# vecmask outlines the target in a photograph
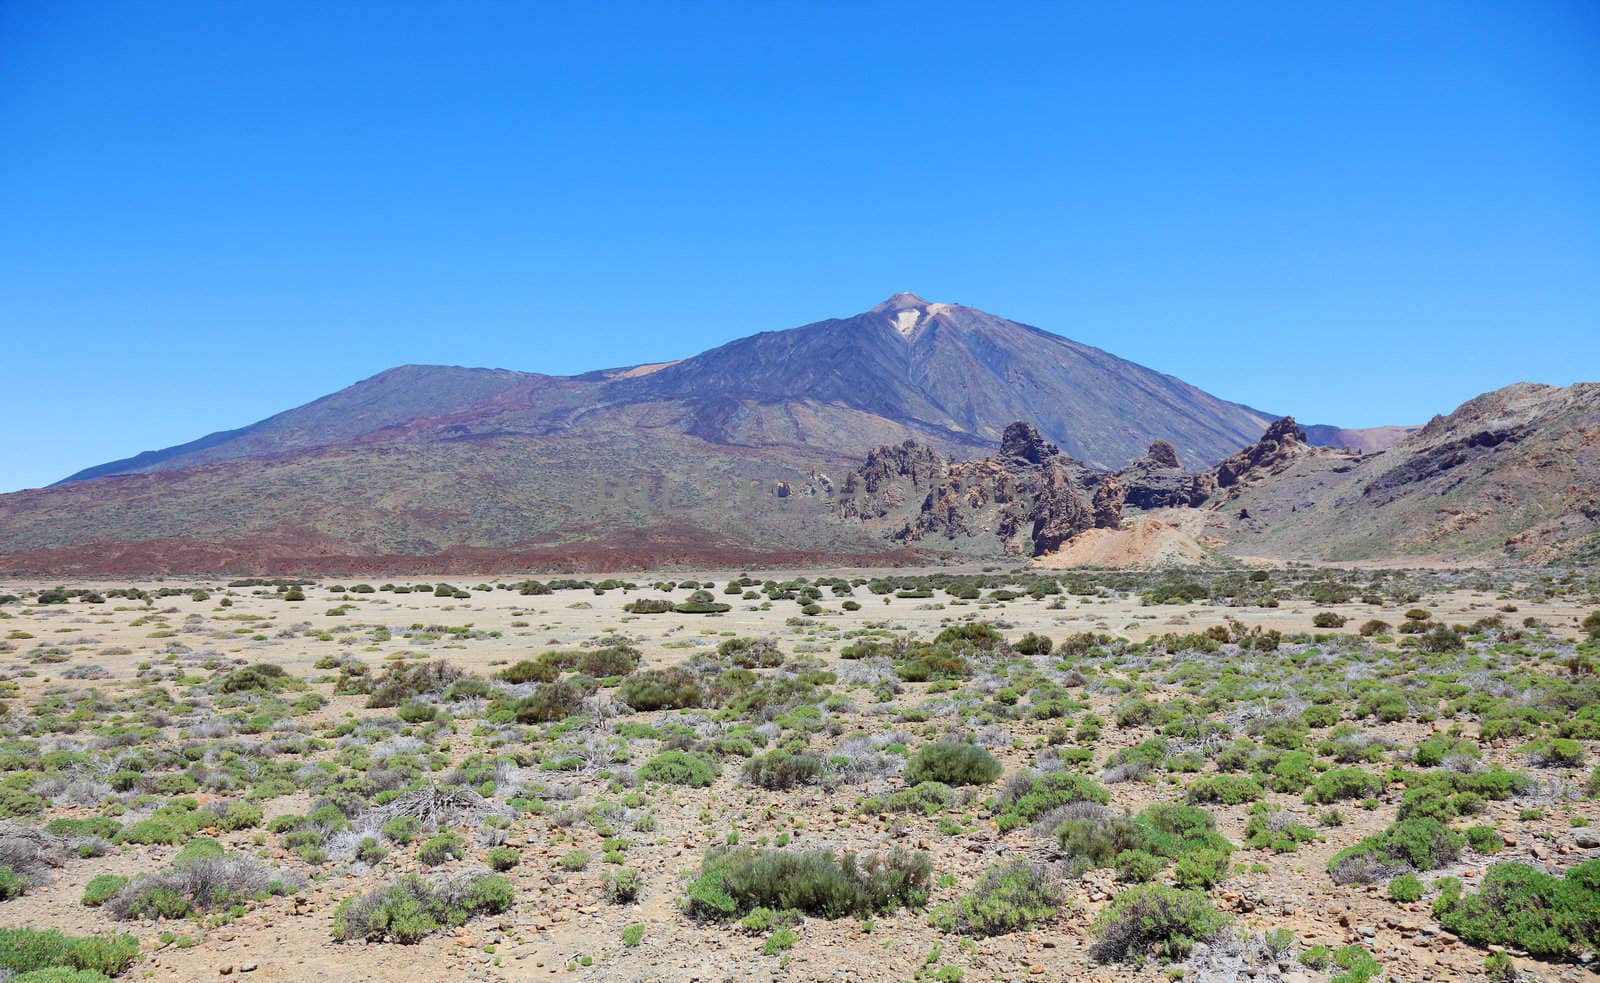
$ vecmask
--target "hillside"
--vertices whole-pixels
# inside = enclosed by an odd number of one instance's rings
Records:
[[[1240,491],[1226,506],[1231,518],[1227,553],[1339,562],[1385,557],[1449,560],[1486,558],[1532,563],[1558,560],[1592,547],[1600,530],[1600,383],[1581,383],[1566,388],[1522,383],[1479,396],[1382,452],[1351,461],[1314,456],[1297,461],[1273,481]]]

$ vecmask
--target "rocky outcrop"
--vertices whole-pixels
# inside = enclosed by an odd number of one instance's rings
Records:
[[[1131,507],[1142,509],[1197,506],[1204,502],[1214,484],[1182,468],[1174,448],[1169,442],[1159,440],[1151,444],[1146,455],[1118,471],[1116,475],[1124,489],[1125,503]]]
[[[1011,555],[1036,555],[1053,551],[1076,535],[1095,527],[1116,528],[1120,523],[1125,490],[1113,476],[1102,474],[1065,455],[1028,422],[1018,421],[1004,428],[1000,451],[995,457],[947,464],[927,448],[909,442],[871,452],[866,463],[846,480],[835,510],[840,517],[891,522],[897,511],[903,520],[893,537],[907,544],[935,540],[993,547],[995,539]],[[920,492],[920,505],[912,508]]]
[[[1219,488],[1228,489],[1245,482],[1255,480],[1282,469],[1299,457],[1311,451],[1304,432],[1291,417],[1285,417],[1271,424],[1261,439],[1219,463],[1211,472]]]
[[[1116,529],[1121,527],[1123,509],[1125,504],[1126,491],[1117,475],[1107,475],[1100,482],[1095,491],[1091,509],[1094,527],[1099,528]]]
[[[1003,432],[1000,453],[1001,459],[1009,463],[1038,465],[1060,454],[1059,447],[1046,441],[1033,424],[1023,421],[1017,421],[1008,425]]]
[[[932,448],[913,440],[907,440],[900,444],[877,448],[869,453],[864,465],[848,474],[835,500],[835,512],[842,517],[858,519],[881,519],[899,510],[922,496],[924,490],[942,480],[948,467],[943,457]]]

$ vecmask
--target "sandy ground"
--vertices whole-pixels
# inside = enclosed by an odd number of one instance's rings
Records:
[[[912,978],[934,947],[969,980],[1161,978],[1161,971],[1093,967],[1084,956],[1093,912],[1117,889],[1103,870],[1071,889],[1062,915],[1031,931],[962,945],[927,926],[925,914],[907,911],[880,919],[869,933],[858,922],[806,920],[787,959],[761,956],[761,938],[689,922],[675,906],[703,848],[737,831],[747,841],[781,828],[794,834],[794,845],[857,849],[893,845],[929,849],[937,872],[956,874],[957,883],[936,891],[933,904],[954,900],[986,866],[1017,851],[1017,842],[981,825],[958,835],[940,835],[934,825],[852,815],[861,786],[785,793],[760,792],[739,784],[734,767],[707,791],[674,789],[652,805],[660,825],[628,854],[648,883],[639,905],[612,907],[601,897],[600,863],[574,875],[558,870],[554,858],[576,845],[600,854],[600,837],[583,828],[556,830],[543,816],[518,822],[510,841],[526,858],[511,875],[519,899],[511,912],[411,946],[333,943],[328,931],[331,906],[375,880],[354,878],[335,864],[312,871],[310,886],[293,897],[268,900],[229,925],[202,933],[191,923],[118,923],[77,901],[91,875],[156,869],[169,860],[175,848],[135,848],[66,866],[50,884],[0,906],[0,925],[49,926],[71,932],[132,931],[150,951],[130,979],[197,980],[232,975],[264,980],[582,979],[587,980],[899,980]],[[731,635],[775,636],[786,653],[810,652],[834,662],[845,632],[869,626],[928,637],[949,623],[974,615],[1006,624],[1006,634],[1103,632],[1136,639],[1236,621],[1289,632],[1309,631],[1318,606],[1291,601],[1276,609],[1141,605],[1136,597],[1066,599],[1062,609],[1025,597],[1000,605],[964,605],[874,596],[857,589],[862,608],[795,627],[796,605],[740,601],[724,616],[629,615],[621,607],[638,594],[565,591],[542,597],[490,590],[461,600],[424,593],[335,596],[317,584],[304,602],[285,602],[269,589],[164,580],[139,587],[207,587],[207,601],[178,595],[145,605],[120,600],[9,611],[0,633],[12,636],[0,658],[27,702],[53,686],[118,688],[177,644],[197,652],[280,664],[298,676],[319,677],[318,659],[349,652],[376,666],[388,654],[424,652],[480,674],[551,648],[570,647],[615,628],[642,650],[646,667],[675,663]],[[1432,917],[1423,905],[1400,908],[1382,898],[1380,888],[1334,888],[1321,871],[1331,853],[1388,824],[1393,809],[1346,811],[1351,820],[1320,842],[1271,863],[1271,872],[1234,876],[1217,894],[1246,928],[1291,927],[1303,945],[1365,940],[1398,979],[1460,979],[1478,971],[1481,951],[1417,940]],[[1508,603],[1497,593],[1458,592],[1426,596],[1418,603],[1449,623],[1471,622]],[[1570,637],[1588,605],[1518,600],[1516,618],[1535,617]],[[1113,805],[1133,809],[1176,792],[1135,782],[1113,786]],[[310,724],[370,713],[361,697],[332,696]],[[1013,746],[997,751],[1010,772],[1027,764],[1037,735],[1018,724]],[[1408,604],[1385,609],[1358,603],[1333,607],[1357,624],[1370,617],[1399,623]],[[403,634],[413,625],[468,626],[473,635],[424,641]],[[45,642],[71,653],[65,664],[31,665],[22,655]],[[1221,831],[1237,842],[1246,820],[1246,807],[1217,808]],[[1148,734],[1108,728],[1096,758]],[[59,671],[92,663],[110,673],[103,681],[63,680]],[[295,795],[268,803],[268,815],[306,811],[308,798]],[[1574,852],[1565,834],[1538,847],[1525,842],[1498,860],[1540,849]],[[1516,827],[1512,804],[1494,803],[1489,816],[1501,830]],[[644,924],[644,944],[628,950],[617,941],[624,926]],[[1553,979],[1598,979],[1588,969],[1539,967]],[[1412,742],[1429,732],[1428,724],[1401,723],[1391,736]],[[192,948],[160,943],[162,931],[203,935]],[[247,832],[222,837],[230,847],[256,850]],[[730,570],[668,577],[726,582]],[[389,628],[392,640],[369,643],[373,626]],[[731,571],[781,579],[793,572]],[[43,584],[0,584],[0,594]],[[1591,800],[1574,807],[1600,821]],[[45,818],[83,812],[57,806]],[[1111,703],[1096,698],[1094,710],[1106,716]],[[627,577],[643,586],[656,578],[634,574]],[[480,579],[451,578],[464,589]]]

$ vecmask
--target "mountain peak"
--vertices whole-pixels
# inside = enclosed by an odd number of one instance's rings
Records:
[[[929,306],[929,302],[912,292],[898,292],[872,308],[870,313],[896,313],[907,310],[923,308]]]

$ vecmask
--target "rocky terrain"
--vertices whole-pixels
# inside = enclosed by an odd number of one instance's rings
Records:
[[[1328,454],[1303,454],[1279,469],[1274,479],[1230,494],[1226,552],[1236,555],[1339,562],[1374,557],[1412,557],[1420,560],[1537,563],[1591,559],[1600,554],[1600,384],[1584,383],[1564,388],[1523,383],[1480,396],[1381,453],[1351,459]]]
[[[840,485],[835,507],[841,517],[858,519],[902,543],[924,545],[942,540],[959,551],[1033,556],[1056,562],[1066,555],[1094,565],[1119,565],[1118,549],[1140,563],[1157,558],[1150,539],[1184,546],[1173,559],[1195,562],[1233,557],[1268,562],[1318,562],[1413,558],[1420,562],[1571,562],[1600,557],[1600,385],[1583,384],[1568,388],[1520,385],[1477,398],[1383,451],[1368,454],[1313,445],[1291,416],[1273,422],[1258,440],[1207,469],[1187,471],[1167,442],[1155,441],[1144,456],[1115,471],[1098,470],[1071,459],[1022,421],[1007,430],[999,455],[974,461],[946,462],[935,450],[911,442],[878,450]]]
[[[0,582],[0,972],[17,981],[361,980],[796,981],[1253,980],[1262,983],[1596,978],[1596,700],[1600,580],[1569,572],[1515,577],[1486,571],[978,572],[716,572],[691,577],[577,580]]]

